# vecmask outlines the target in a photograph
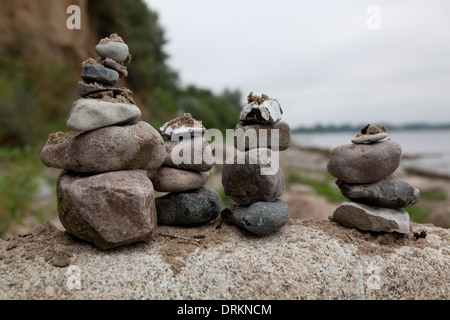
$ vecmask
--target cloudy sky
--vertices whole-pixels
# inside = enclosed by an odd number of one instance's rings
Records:
[[[183,84],[194,84],[220,93],[226,88],[241,90],[244,95],[252,90],[257,94],[265,93],[279,100],[284,110],[284,119],[293,127],[317,124],[370,123],[450,122],[450,1],[446,0],[370,0],[320,0],[316,1],[274,0],[146,0],[151,8],[157,11],[168,41],[166,51],[170,56],[169,65],[179,73]]]

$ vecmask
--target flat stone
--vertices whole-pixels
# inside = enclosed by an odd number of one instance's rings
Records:
[[[402,209],[395,209],[376,207],[354,202],[346,202],[340,206],[331,214],[329,218],[334,221],[345,226],[356,228],[363,231],[384,232],[395,232],[404,234],[408,234],[410,231],[410,218],[408,212]]]
[[[276,99],[271,99],[263,101],[260,105],[256,102],[251,102],[244,106],[240,114],[240,120],[244,122],[251,123],[258,123],[273,124],[277,122],[281,119],[283,112],[279,103]]]
[[[104,127],[115,125],[124,125],[136,122],[141,116],[141,111],[137,106],[129,104],[117,103],[113,103],[99,100],[89,99],[81,99],[75,102],[66,122],[67,128],[72,131],[81,132],[89,131]]]
[[[210,176],[210,172],[200,172],[189,170],[183,169],[179,169],[163,166],[158,169],[154,170],[149,170],[147,173],[148,178],[152,181],[155,190],[159,192],[183,192],[203,187],[206,183]]]
[[[153,170],[160,167],[164,160],[165,156],[164,141],[157,131],[149,124],[145,122],[139,122],[135,124],[127,126],[112,126],[83,133],[78,133],[72,132],[51,134],[40,155],[42,162],[49,167],[64,169],[76,172],[91,173],[97,173],[129,169]]]
[[[333,176],[348,183],[364,184],[376,182],[382,180],[393,173],[399,167],[402,153],[401,145],[391,140],[377,142],[372,144],[351,144],[339,146],[332,150],[330,156],[327,166],[329,173]]]
[[[168,140],[165,141],[166,156],[163,165],[174,168],[191,170],[195,171],[206,172],[210,171],[214,165],[215,161],[211,148],[208,142],[201,137],[194,137],[191,139],[184,139],[180,142]]]
[[[90,64],[86,64],[83,68],[81,74],[82,79],[86,81],[91,83],[98,82],[113,86],[115,86],[119,78],[119,73],[112,69],[101,66]]]
[[[352,142],[356,144],[360,144],[374,142],[380,141],[388,137],[388,134],[383,132],[375,134],[366,134],[355,137],[357,138],[352,139]]]
[[[420,191],[401,179],[395,176],[390,176],[380,181],[370,184],[350,184],[340,180],[336,182],[342,193],[347,199],[364,204],[395,209],[414,206],[420,201]]]
[[[98,44],[95,48],[96,53],[101,57],[104,58],[109,58],[114,60],[118,62],[124,62],[127,58],[129,54],[129,49],[127,45],[125,43],[110,41],[110,42]]]
[[[127,68],[122,65],[116,61],[110,58],[107,58],[103,60],[102,64],[106,67],[115,70],[117,73],[118,71],[119,77],[127,78],[126,77],[128,76],[128,72]]]
[[[214,190],[207,188],[201,188],[189,192],[177,193],[170,193],[162,197],[158,197],[155,201],[158,220],[158,224],[165,225],[198,225],[207,223],[216,219],[219,215],[221,208],[221,198]]]
[[[227,222],[238,226],[256,235],[262,236],[270,234],[287,224],[290,218],[290,211],[288,205],[281,200],[277,200],[274,202],[258,202],[251,205],[249,207],[236,205],[225,208],[221,213],[221,217]]]
[[[182,137],[193,136],[202,136],[206,131],[206,129],[201,123],[194,119],[190,113],[187,113],[170,121],[166,123],[162,126],[160,128],[161,135],[171,138],[173,136],[177,137],[184,136]]]
[[[229,159],[224,163],[222,173],[222,183],[224,188],[225,194],[237,203],[243,205],[250,205],[256,202],[273,202],[283,194],[285,190],[285,182],[283,174],[278,165],[271,167],[274,163],[273,157],[276,156],[270,149],[265,149],[260,148],[253,149],[242,154]],[[264,169],[270,168],[274,172],[270,174],[263,174]],[[238,164],[240,155],[245,160],[244,164]]]
[[[98,94],[102,92],[107,92],[111,91],[112,92],[114,96],[119,95],[127,96],[132,94],[133,92],[130,90],[126,88],[119,88],[112,86],[108,86],[103,84],[95,83],[87,83],[83,81],[79,81],[78,85],[79,95],[82,97],[87,97],[94,94]]]
[[[290,127],[285,121],[280,121],[274,124],[249,124],[239,123],[235,128],[235,135],[234,140],[235,148],[241,151],[246,151],[257,148],[262,147],[273,149],[277,148],[280,152],[289,149],[291,138],[291,132]],[[279,139],[272,141],[272,134],[274,134],[274,130],[278,130],[278,135]],[[266,130],[266,134],[265,132],[261,130]]]
[[[151,182],[141,173],[134,171],[120,171],[94,175],[81,175],[63,170],[57,182],[57,205],[59,218],[66,231],[97,246],[102,249],[107,249],[142,241],[147,241],[153,238],[157,224],[157,220],[154,193]]]

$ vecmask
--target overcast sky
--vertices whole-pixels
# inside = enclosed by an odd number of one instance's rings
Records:
[[[183,84],[194,84],[220,93],[226,88],[241,90],[245,97],[251,90],[258,94],[264,93],[279,100],[284,110],[283,119],[292,126],[322,124],[361,123],[450,122],[450,0],[424,0],[387,1],[339,0],[300,1],[296,0],[146,0],[151,8],[157,11],[168,41],[165,49],[170,56],[169,65],[179,73]],[[378,23],[376,11],[367,9],[374,4],[379,9],[380,29],[373,29]]]

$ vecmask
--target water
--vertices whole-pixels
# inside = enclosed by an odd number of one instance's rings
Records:
[[[403,151],[403,155],[409,156],[402,160],[402,164],[408,168],[413,168],[450,177],[450,130],[432,130],[428,131],[395,131],[389,132],[389,137],[400,144]],[[292,141],[297,145],[303,147],[312,147],[324,149],[331,149],[339,145],[347,144],[351,143],[351,139],[355,136],[353,133],[346,132],[342,133],[324,133],[302,134],[292,134]]]

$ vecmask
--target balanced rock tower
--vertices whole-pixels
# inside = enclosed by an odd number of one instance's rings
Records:
[[[223,166],[222,179],[225,194],[238,204],[225,208],[221,213],[221,217],[227,222],[238,226],[256,235],[262,236],[272,233],[286,224],[290,218],[290,211],[288,205],[280,199],[285,190],[285,182],[282,170],[279,167],[278,151],[288,149],[291,137],[289,125],[281,120],[282,110],[278,100],[269,98],[267,95],[257,96],[251,92],[248,97],[248,103],[242,110],[240,116],[241,123],[235,127],[235,146],[238,151],[236,156],[229,158]]]
[[[328,172],[338,179],[336,183],[345,197],[350,200],[340,206],[331,214],[329,218],[343,225],[356,228],[364,231],[383,232],[394,232],[405,234],[410,233],[410,216],[403,208],[412,206],[420,202],[420,191],[398,177],[394,173],[400,165],[402,150],[399,144],[388,138],[387,127],[383,125],[379,128],[372,125],[368,125],[353,139],[351,144],[336,147],[332,150],[328,164]]]
[[[214,190],[204,187],[210,176],[210,171],[215,163],[210,144],[202,137],[207,130],[202,124],[193,118],[191,114],[187,113],[164,124],[160,129],[161,134],[164,138],[165,156],[162,166],[156,169],[147,171],[147,176],[152,181],[156,191],[169,193],[155,199],[158,220],[158,224],[165,225],[177,225],[192,226],[206,223],[215,220],[221,212],[221,198]]]
[[[41,153],[41,160],[48,167],[63,169],[57,183],[57,205],[59,218],[66,231],[103,249],[107,249],[140,241],[150,240],[154,235],[157,224],[154,190],[151,181],[143,174],[133,169],[148,170],[160,167],[165,158],[164,142],[161,136],[150,124],[140,121],[141,111],[133,102],[130,89],[114,87],[120,77],[126,77],[128,73],[125,64],[130,58],[128,47],[118,35],[114,34],[109,37],[101,40],[95,49],[101,58],[95,60],[91,58],[84,62],[81,74],[83,81],[79,81],[79,93],[81,98],[75,102],[65,124],[70,131],[51,134]]]

